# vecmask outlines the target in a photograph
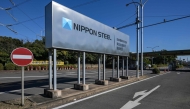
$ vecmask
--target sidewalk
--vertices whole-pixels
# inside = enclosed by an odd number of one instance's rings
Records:
[[[40,109],[38,108],[43,109],[50,108],[62,105],[67,103],[72,102],[76,100],[100,93],[108,90],[116,88],[122,86],[138,81],[155,75],[156,74],[149,74],[142,76],[139,78],[134,77],[136,76],[132,76],[128,79],[130,80],[121,79],[123,80],[120,82],[115,82],[109,81],[109,84],[106,86],[103,85],[89,84],[89,90],[86,91],[76,90],[72,88],[69,88],[62,90],[63,96],[59,98],[54,99],[45,97],[43,94],[39,95],[29,96],[31,97],[25,97],[25,104],[22,108],[22,106],[20,106],[21,100],[21,98],[19,99],[7,101],[4,101],[0,102],[0,109],[20,109],[24,108],[35,109],[33,108]],[[163,73],[162,71],[161,75]]]

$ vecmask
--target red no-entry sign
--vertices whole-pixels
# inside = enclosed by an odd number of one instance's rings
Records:
[[[33,55],[31,51],[28,49],[23,47],[19,47],[19,48],[14,49],[11,54],[11,58],[12,62],[18,66],[26,66],[31,63],[33,59]]]

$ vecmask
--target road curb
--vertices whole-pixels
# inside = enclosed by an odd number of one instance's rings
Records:
[[[77,93],[73,94],[69,96],[61,97],[62,98],[52,99],[52,100],[41,103],[39,103],[32,107],[28,108],[29,109],[40,109],[38,108],[43,109],[47,109],[62,105],[66,104],[67,103],[73,102],[73,101],[81,99],[87,97],[100,93],[106,91],[122,86],[128,84],[142,80],[149,77],[150,76],[142,76],[144,77],[136,78],[133,77],[128,80],[123,80],[120,82],[116,82],[110,85],[105,86],[101,86],[97,88],[91,89],[87,91],[81,91]]]

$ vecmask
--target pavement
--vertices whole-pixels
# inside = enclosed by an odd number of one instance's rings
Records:
[[[9,72],[1,72],[0,75],[0,101],[2,101],[20,98],[21,94],[21,72],[17,71],[11,71]],[[29,96],[43,94],[45,88],[48,88],[49,81],[48,76],[48,71],[25,71],[25,83],[24,81],[25,87],[25,96]],[[76,82],[77,84],[77,71],[75,70],[60,70],[62,71],[57,71],[57,88],[61,90],[67,88],[73,88],[73,86]],[[90,70],[86,70],[86,84],[89,84],[94,83],[95,79],[99,78],[98,77],[98,73],[96,69],[92,69]],[[109,80],[109,76],[110,78],[112,75],[112,69],[106,69],[106,79]],[[129,76],[132,76],[136,74],[136,71],[134,70],[129,70]],[[148,70],[143,73],[152,73],[150,72],[152,71]],[[120,76],[122,72],[120,69]],[[116,77],[116,70],[114,76]],[[102,74],[101,77],[102,79]],[[81,81],[82,83],[82,78]]]
[[[67,104],[58,106],[53,108],[54,109],[190,109],[190,84],[189,80],[190,76],[190,72],[184,71],[173,71],[158,75],[154,75],[150,77],[142,79],[138,81],[131,83],[128,84],[123,87],[119,88],[116,90],[107,91],[107,92],[100,94],[96,96],[92,96],[87,99],[83,99],[77,100]]]
[[[20,105],[21,101],[20,94],[21,96],[20,89],[20,72],[16,71],[0,73],[0,81],[1,79],[0,88],[0,109],[3,108],[51,108],[63,104],[75,101],[76,100],[96,94],[118,87],[146,78],[151,77],[149,76],[153,76],[156,74],[150,74],[152,70],[145,70],[144,72],[145,76],[141,77],[138,80],[135,76],[136,71],[132,70],[129,70],[129,74],[130,78],[129,80],[124,80],[123,78],[121,82],[113,82],[109,81],[109,85],[107,86],[98,85],[94,84],[94,81],[97,77],[97,73],[96,69],[94,70],[87,70],[86,73],[87,74],[86,78],[87,84],[89,84],[90,89],[86,91],[82,91],[73,89],[73,84],[78,82],[77,81],[76,75],[76,70],[68,71],[58,71],[58,89],[62,90],[63,96],[59,98],[54,99],[45,97],[43,94],[44,89],[48,87],[47,71],[34,72],[26,72],[25,75],[25,88],[26,86],[25,93],[25,105],[23,106]],[[112,71],[111,69],[106,69],[106,79],[110,79],[108,78],[111,77]],[[122,72],[120,70],[120,76]],[[116,72],[115,75],[116,77]],[[75,76],[74,78],[72,77]]]
[[[63,96],[59,98],[54,99],[45,97],[43,94],[44,89],[48,87],[48,71],[26,71],[25,74],[25,105],[23,106],[20,105],[21,101],[21,95],[20,90],[21,84],[20,79],[21,73],[18,71],[16,71],[0,72],[0,109],[8,108],[12,109],[19,108],[51,108],[59,106],[64,104],[68,104],[77,101],[79,101],[84,98],[84,99],[94,95],[106,92],[109,90],[116,90],[113,88],[123,87],[129,84],[132,84],[147,78],[153,77],[158,75],[152,74],[151,75],[151,70],[144,70],[144,75],[139,78],[135,78],[136,71],[134,70],[129,70],[129,76],[130,76],[129,80],[124,80],[123,78],[121,82],[113,82],[109,81],[109,85],[108,86],[98,85],[94,84],[95,79],[97,79],[97,69],[93,69],[89,70],[86,70],[86,83],[90,85],[90,89],[86,91],[82,91],[73,89],[73,84],[77,83],[77,71],[75,70],[66,71],[66,70],[61,71],[57,71],[58,89],[62,90]],[[171,77],[175,77],[175,80],[171,79],[171,82],[176,80],[179,75],[185,74],[186,71],[188,75],[189,69],[183,69],[178,69],[177,73],[176,73],[178,76],[173,76]],[[110,76],[111,78],[112,73],[112,69],[106,69],[106,79],[108,80]],[[127,98],[134,95],[134,91],[133,93],[128,93],[131,95],[127,95]],[[170,76],[168,77],[164,77],[167,78],[163,81],[170,81],[168,79],[170,79]],[[139,87],[142,88],[148,84],[149,83],[146,83]],[[169,72],[165,72],[163,70],[161,74],[167,73]],[[156,80],[158,84],[158,82],[164,78],[160,78],[162,79]],[[155,87],[152,87],[154,86],[148,88],[148,90]],[[115,70],[114,76],[116,77],[116,72]],[[189,77],[184,75],[186,79],[185,80]],[[186,81],[183,83],[190,83]],[[120,69],[120,76],[121,74],[122,73]],[[107,100],[109,101],[109,97]],[[185,99],[189,100],[188,98]],[[169,89],[168,92],[170,91]]]

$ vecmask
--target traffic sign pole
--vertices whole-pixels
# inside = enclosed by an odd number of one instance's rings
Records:
[[[12,52],[10,57],[11,57],[12,62],[18,66],[21,66],[22,71],[21,76],[21,94],[22,92],[21,97],[21,105],[24,106],[24,66],[26,66],[30,64],[32,62],[33,58],[33,54],[29,49],[22,47],[21,47],[14,49]]]
[[[22,97],[21,95],[22,102],[22,106],[24,106],[24,66],[22,66],[22,74],[21,75],[22,79],[21,77],[22,81],[21,79],[22,83]]]

